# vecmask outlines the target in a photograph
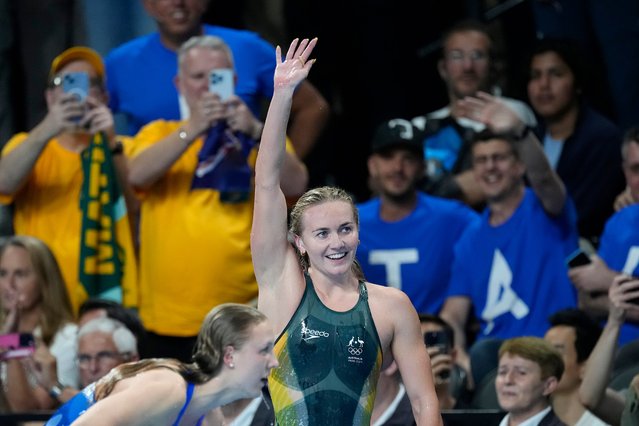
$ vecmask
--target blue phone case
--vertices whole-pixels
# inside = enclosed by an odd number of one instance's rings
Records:
[[[79,101],[83,101],[87,98],[89,90],[89,75],[85,72],[72,72],[62,76],[63,80],[62,86],[65,93],[73,93],[77,97]]]

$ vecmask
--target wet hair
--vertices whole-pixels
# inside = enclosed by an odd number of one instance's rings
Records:
[[[181,45],[177,52],[178,60],[178,72],[180,73],[186,56],[191,49],[196,48],[205,48],[222,52],[227,56],[232,69],[234,65],[234,60],[232,52],[227,44],[220,37],[208,35],[204,35],[202,36],[194,36]]]
[[[18,247],[24,249],[28,254],[35,274],[37,278],[38,287],[41,294],[41,316],[38,323],[42,333],[42,338],[45,344],[50,345],[57,331],[66,324],[74,321],[71,304],[63,276],[54,255],[45,243],[34,237],[21,235],[9,237],[3,240],[0,246],[0,259],[9,247]],[[6,313],[0,308],[0,323],[4,322]]]
[[[631,126],[624,134],[621,149],[622,158],[625,163],[626,160],[626,151],[628,146],[632,143],[639,144],[639,126]]]
[[[577,353],[577,361],[581,363],[587,360],[595,346],[602,332],[601,326],[590,316],[585,312],[579,309],[570,308],[556,312],[550,316],[549,321],[551,327],[564,326],[572,327],[575,331],[576,337],[574,345]]]
[[[540,338],[536,337],[520,337],[506,340],[501,346],[499,350],[499,360],[506,354],[514,356],[518,356],[538,364],[541,370],[541,378],[546,379],[550,377],[556,377],[559,382],[564,370],[564,364],[560,354],[551,344]]]
[[[117,349],[120,354],[133,355],[138,354],[136,337],[134,335],[124,324],[116,320],[106,317],[96,318],[86,323],[78,330],[77,341],[79,347],[79,342],[82,337],[96,332],[103,333],[110,335]]]
[[[208,313],[199,332],[195,346],[192,363],[185,363],[172,359],[163,359],[153,358],[125,364],[116,367],[106,376],[96,384],[95,393],[96,401],[107,397],[119,381],[153,369],[162,368],[167,368],[179,374],[188,382],[202,385],[218,375],[222,369],[225,348],[230,346],[239,350],[249,338],[252,328],[267,320],[265,315],[251,306],[229,303],[217,306]]]
[[[138,349],[144,345],[147,335],[142,323],[136,314],[114,301],[104,299],[90,298],[81,304],[79,308],[79,318],[91,311],[100,310],[104,310],[107,317],[116,320],[123,324],[134,334],[138,344]]]
[[[547,53],[555,53],[566,65],[570,70],[574,78],[574,89],[578,91],[585,88],[586,82],[586,77],[585,69],[582,58],[582,53],[576,44],[570,40],[551,38],[544,38],[537,42],[533,49],[528,62],[529,70],[531,69],[533,59],[537,56]]]
[[[454,331],[451,325],[444,320],[439,316],[434,315],[425,313],[421,313],[418,315],[421,324],[426,324],[430,323],[435,324],[441,327],[446,335],[448,339],[453,345],[455,341],[454,336]]]
[[[294,242],[294,235],[300,236],[302,233],[302,219],[303,215],[308,208],[317,205],[328,202],[339,201],[349,204],[352,210],[355,224],[359,231],[359,217],[357,208],[351,196],[344,190],[340,188],[328,186],[324,186],[309,190],[300,197],[292,209],[290,215],[289,240],[298,254],[302,268],[306,272],[310,266],[307,254],[302,255]],[[357,278],[363,280],[364,278],[363,272],[358,262],[354,259],[352,270]]]

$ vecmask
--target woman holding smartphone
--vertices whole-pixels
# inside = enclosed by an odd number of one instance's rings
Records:
[[[75,342],[77,327],[73,321],[73,316],[64,281],[57,263],[51,251],[43,242],[33,237],[25,236],[14,236],[7,239],[0,247],[0,321],[2,334],[15,333],[32,334],[39,347],[39,353],[50,352],[55,357],[57,365],[58,387],[71,386],[78,387],[78,375],[75,363]],[[58,402],[49,395],[50,390],[39,386],[34,372],[35,364],[31,357],[7,359],[0,363],[0,378],[11,409],[15,411],[22,411],[53,408]]]

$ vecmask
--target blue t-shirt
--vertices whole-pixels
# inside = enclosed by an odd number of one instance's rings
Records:
[[[606,223],[600,242],[598,253],[610,269],[639,277],[639,204],[635,204],[627,207],[614,214]],[[633,324],[625,323],[621,330],[619,341],[621,345],[639,337],[639,325]]]
[[[449,296],[465,296],[470,298],[481,324],[481,331],[478,339],[485,337],[508,338],[525,335],[543,336],[548,327],[547,318],[553,313],[562,309],[576,306],[576,292],[568,278],[564,258],[577,248],[576,215],[573,203],[568,197],[561,215],[557,217],[549,216],[532,190],[526,189],[524,198],[511,217],[504,223],[498,226],[490,226],[488,208],[484,213],[480,222],[472,225],[465,231],[456,247]]]
[[[360,244],[357,254],[358,260],[368,281],[398,288],[406,293],[419,313],[439,313],[445,297],[453,259],[453,248],[459,237],[468,224],[479,219],[476,213],[461,203],[419,193],[417,206],[410,215],[397,222],[384,222],[380,217],[380,198],[375,198],[358,206],[360,221]]]
[[[174,83],[174,78],[177,74],[177,53],[167,48],[161,43],[159,33],[155,32],[132,40],[113,50],[106,58],[107,89],[110,97],[109,106],[114,113],[124,113],[128,121],[128,134],[135,135],[143,125],[158,119],[180,120],[178,93]],[[275,49],[255,33],[215,26],[203,25],[205,34],[217,36],[223,39],[232,51],[237,78],[235,92],[247,105],[255,116],[259,116],[260,102],[263,98],[270,99],[273,93],[273,75],[275,67]]]

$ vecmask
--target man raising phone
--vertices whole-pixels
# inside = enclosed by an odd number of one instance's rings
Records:
[[[262,124],[236,95],[223,102],[210,88],[211,71],[223,69],[233,69],[233,57],[227,45],[220,38],[212,36],[196,36],[187,41],[178,51],[178,75],[175,82],[179,92],[186,99],[191,117],[183,121],[153,121],[143,128],[135,138],[129,177],[130,183],[142,196],[140,230],[140,315],[148,331],[149,356],[171,357],[188,361],[202,320],[211,307],[226,302],[248,303],[258,295],[251,261],[249,239],[253,212],[252,167]],[[282,181],[288,195],[300,194],[306,187],[307,173],[303,163],[292,154],[288,154],[284,162]]]

